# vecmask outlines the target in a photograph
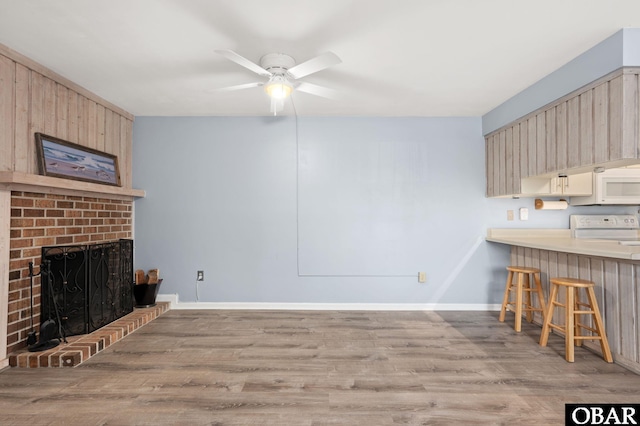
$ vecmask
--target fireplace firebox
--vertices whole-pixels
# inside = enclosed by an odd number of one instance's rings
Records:
[[[133,240],[123,239],[115,242],[98,244],[42,247],[43,272],[41,283],[41,322],[59,317],[64,335],[68,336],[90,333],[133,311],[134,304],[133,291]]]

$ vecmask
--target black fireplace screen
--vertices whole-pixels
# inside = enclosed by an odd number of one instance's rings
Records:
[[[43,271],[41,285],[41,321],[56,319],[56,307],[64,333],[68,336],[90,333],[133,311],[133,240],[123,239],[116,242],[91,245],[58,246],[42,248]]]

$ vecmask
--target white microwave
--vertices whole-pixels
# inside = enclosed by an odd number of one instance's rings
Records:
[[[593,188],[591,196],[587,196],[571,197],[570,204],[573,205],[640,205],[640,168],[619,168],[615,169],[608,169],[601,173],[593,173]]]

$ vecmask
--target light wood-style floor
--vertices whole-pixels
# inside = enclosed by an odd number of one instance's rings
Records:
[[[524,322],[521,334],[512,331],[513,314],[500,324],[494,312],[171,311],[74,369],[8,369],[0,372],[0,425],[115,425],[148,424],[276,425],[507,424],[564,425],[564,403],[640,403],[640,376],[615,365],[605,363],[598,355],[577,347],[575,364],[563,360],[564,340],[553,334],[546,349],[537,344],[541,327]]]

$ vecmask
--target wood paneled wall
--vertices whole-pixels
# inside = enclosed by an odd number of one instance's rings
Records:
[[[133,116],[127,112],[14,51],[0,44],[0,171],[13,171],[34,174],[38,174],[34,133],[40,132],[118,156],[122,188],[132,188],[132,132]]]
[[[640,374],[640,325],[637,321],[640,317],[640,262],[620,259],[594,257],[575,254],[512,246],[511,253],[511,264],[540,268],[545,297],[549,296],[549,279],[555,277],[569,277],[590,280],[596,284],[596,295],[603,318],[610,347],[616,362]],[[563,311],[555,311],[554,323],[564,324]],[[585,342],[586,346],[592,348],[599,353],[599,343]],[[537,312],[535,318],[539,324],[543,321]],[[581,322],[592,325],[585,315]]]

